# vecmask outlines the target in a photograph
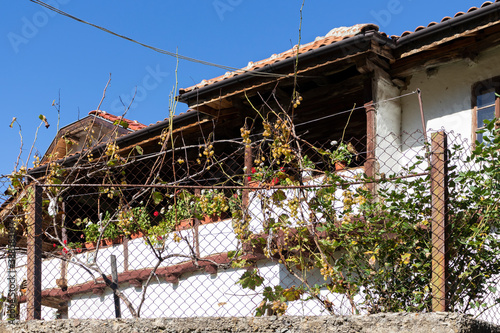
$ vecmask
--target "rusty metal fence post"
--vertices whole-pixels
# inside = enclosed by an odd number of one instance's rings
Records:
[[[17,281],[16,260],[16,253],[17,231],[17,224],[18,220],[17,217],[12,219],[9,224],[9,232],[8,255],[8,262],[7,279],[9,286],[8,290],[7,303],[7,309],[8,311],[7,320],[11,322],[19,318],[18,307]]]
[[[367,152],[365,166],[365,171],[367,178],[373,180],[376,174],[376,149],[377,145],[376,138],[376,112],[373,101],[365,104],[364,107],[366,112],[367,124],[366,149]],[[376,183],[371,182],[366,185],[370,189],[371,193],[375,195]]]
[[[432,277],[431,281],[432,299],[432,310],[436,312],[445,312],[448,308],[447,272],[448,268],[447,247],[447,232],[448,216],[447,212],[448,196],[448,158],[447,135],[443,130],[439,132],[433,133],[431,141],[431,154],[430,158],[431,168],[431,189],[432,221]]]
[[[27,224],[27,289],[26,293],[27,305],[27,320],[41,319],[41,274],[42,232],[42,187],[34,185],[31,189],[29,196],[29,206],[26,220]]]
[[[244,187],[248,187],[250,183],[249,177],[252,175],[251,171],[253,163],[253,159],[252,148],[250,144],[247,144],[245,148],[244,163],[244,177],[243,181]],[[248,188],[247,188],[242,191],[242,205],[245,212],[247,211],[249,204],[249,194],[250,192]]]

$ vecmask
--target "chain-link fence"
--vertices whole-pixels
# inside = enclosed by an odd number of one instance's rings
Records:
[[[2,292],[2,319],[67,318],[163,317],[350,314],[404,311],[421,312],[449,310],[470,313],[492,322],[499,322],[497,283],[500,272],[496,192],[499,188],[495,170],[495,150],[488,145],[471,160],[469,156],[473,150],[463,138],[452,133],[436,132],[426,145],[423,133],[376,137],[373,143],[363,137],[342,142],[325,141],[313,144],[301,141],[287,145],[276,140],[246,141],[233,143],[212,141],[208,143],[150,153],[133,146],[126,153],[108,144],[102,158],[86,157],[71,166],[48,163],[44,175],[36,181],[21,173],[3,179],[2,218],[3,226],[0,286]]]

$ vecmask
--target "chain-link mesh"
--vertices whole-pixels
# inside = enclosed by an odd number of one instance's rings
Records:
[[[1,178],[3,227],[0,286],[2,291],[2,320],[74,318],[247,316],[281,314],[300,316],[405,311],[420,312],[449,310],[469,313],[492,322],[499,322],[497,283],[500,267],[496,259],[500,246],[494,219],[497,208],[493,192],[480,192],[481,184],[496,190],[494,174],[478,177],[490,161],[468,159],[473,148],[458,134],[439,132],[426,145],[422,132],[373,138],[373,143],[364,137],[338,142],[328,140],[312,143],[300,141],[294,146],[276,146],[274,141],[214,142],[181,149],[162,149],[162,153],[130,149],[115,159],[117,147],[107,150],[107,159],[88,157],[74,168],[49,163],[43,181],[30,183],[21,175]]]

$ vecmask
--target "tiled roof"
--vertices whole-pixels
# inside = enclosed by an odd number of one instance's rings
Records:
[[[300,46],[298,54],[301,54],[357,35],[369,30],[379,31],[378,25],[370,24],[360,24],[350,27],[342,27],[334,29],[325,36],[316,38],[313,42]],[[257,70],[263,67],[294,56],[297,54],[297,45],[296,47],[279,54],[274,54],[269,58],[256,62],[251,62],[245,67],[240,70],[225,73],[224,75],[208,80],[204,80],[198,84],[181,90],[181,94],[189,92],[195,89],[200,88],[231,78],[249,71]],[[425,26],[418,26],[413,32],[409,31],[402,32],[401,36],[393,35],[391,37],[397,44],[397,40],[401,38],[430,27],[439,24],[438,22],[432,22]],[[479,7],[472,7],[466,12],[457,12],[453,17],[454,18],[461,16],[491,5],[496,2],[500,2],[500,0],[486,1]],[[439,22],[442,23],[452,19],[452,17],[447,16]],[[379,32],[382,36],[387,37],[387,33]]]
[[[198,111],[189,108],[186,112],[174,115],[170,118],[166,118],[148,126],[140,123],[134,120],[122,119],[122,120],[127,122],[129,125],[130,132],[123,135],[118,138],[117,141],[121,140],[125,140],[135,135],[141,135],[138,131],[146,128],[150,128],[161,124],[171,120],[176,121],[174,120],[179,119],[188,114],[193,113],[197,115]],[[100,110],[94,110],[89,112],[89,115],[93,115],[109,121],[114,122],[121,118]],[[69,159],[78,157],[81,153],[81,150],[73,153],[69,154],[62,159],[58,161],[62,163],[65,162]],[[48,161],[44,161],[37,167],[29,168],[29,172],[42,170],[48,165]],[[146,131],[142,135],[151,136],[151,134]]]
[[[116,121],[121,121],[119,120],[126,122],[128,125],[128,129],[135,131],[145,128],[147,126],[135,120],[131,120],[117,116],[110,114],[105,111],[99,110],[94,110],[89,112],[89,115],[94,115],[107,120],[114,123]]]
[[[470,13],[479,9],[482,8],[492,5],[493,3],[500,2],[500,0],[495,0],[494,2],[490,1],[487,1],[483,3],[480,7],[472,7],[467,10],[467,12],[463,12],[461,11],[456,13],[453,17],[454,18]],[[401,34],[401,36],[394,35],[390,38],[397,39],[407,36],[413,33],[424,29],[439,24],[436,22],[432,22],[425,26],[420,26],[416,28],[413,32],[411,31],[406,31]],[[441,19],[440,23],[442,23],[452,19],[452,17],[448,16],[447,16],[442,19]]]
[[[370,30],[378,31],[379,29],[377,25],[371,24],[358,24],[351,27],[341,27],[333,29],[325,36],[318,37],[312,42],[307,44],[301,45],[298,51],[298,54],[302,54],[319,48],[354,36]],[[259,69],[267,65],[270,65],[275,63],[297,55],[297,45],[291,49],[279,54],[274,54],[269,58],[256,62],[249,62],[247,66],[239,70],[231,72],[227,72],[223,75],[209,80],[204,80],[199,84],[183,89],[183,93],[191,91],[195,89],[210,85],[214,83],[228,79],[247,72]]]

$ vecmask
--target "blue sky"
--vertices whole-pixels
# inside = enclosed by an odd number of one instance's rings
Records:
[[[153,51],[52,12],[27,0],[12,0],[5,4],[0,21],[0,94],[2,109],[0,113],[0,138],[3,143],[0,174],[9,174],[13,169],[20,150],[19,127],[9,128],[12,118],[16,116],[22,128],[24,146],[21,162],[25,163],[39,123],[38,115],[44,114],[51,125],[49,129],[41,126],[34,149],[43,154],[57,132],[57,110],[50,104],[61,96],[60,127],[87,116],[88,112],[97,108],[110,73],[111,81],[100,109],[119,115],[124,111],[119,98],[128,103],[137,87],[137,97],[126,117],[149,125],[168,116],[169,96],[175,84],[176,59]],[[250,61],[257,61],[286,50],[298,42],[299,12],[302,0],[188,0],[177,1],[86,0],[46,0],[49,4],[80,18],[150,45],[187,56],[223,65],[242,68]],[[302,43],[313,41],[316,36],[323,36],[332,28],[363,23],[374,23],[390,35],[399,35],[404,32],[468,9],[472,6],[480,6],[484,1],[444,0],[408,0],[356,1],[306,0],[303,12]],[[178,71],[178,87],[187,87],[206,79],[224,74],[225,70],[180,60]],[[178,104],[177,113],[185,111],[187,106]],[[32,168],[32,160],[26,164]]]

